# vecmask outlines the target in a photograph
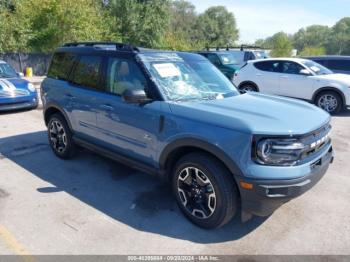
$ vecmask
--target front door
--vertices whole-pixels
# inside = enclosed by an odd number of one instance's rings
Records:
[[[102,141],[104,145],[126,156],[137,158],[145,163],[153,164],[156,158],[158,137],[157,137],[160,121],[160,102],[153,102],[145,105],[131,104],[124,102],[121,95],[127,89],[147,89],[147,83],[146,79],[136,63],[132,60],[121,58],[108,58],[106,69],[106,92],[101,94],[96,97],[99,105],[97,115],[97,123],[99,130],[98,135],[98,139]]]

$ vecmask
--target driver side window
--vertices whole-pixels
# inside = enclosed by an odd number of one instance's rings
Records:
[[[139,90],[141,89],[146,91],[147,87],[147,81],[142,72],[139,68],[137,64],[133,61],[125,59],[113,58],[109,58],[107,68],[106,80],[106,84],[107,92],[109,92],[117,95],[121,95],[127,89]]]

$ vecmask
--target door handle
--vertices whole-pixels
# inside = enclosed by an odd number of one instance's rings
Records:
[[[256,76],[262,76],[262,74],[261,73],[257,73]]]
[[[290,77],[288,76],[280,76],[280,78],[286,79]]]
[[[114,108],[110,105],[104,104],[99,106],[101,107],[101,108],[108,111],[113,111]]]

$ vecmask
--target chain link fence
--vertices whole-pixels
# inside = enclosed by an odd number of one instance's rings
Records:
[[[47,74],[48,68],[51,60],[52,54],[34,53],[2,53],[4,54],[0,54],[0,60],[2,60],[8,63],[18,72],[22,72],[24,73],[26,67],[31,67],[33,70],[33,74],[37,76],[43,76]]]

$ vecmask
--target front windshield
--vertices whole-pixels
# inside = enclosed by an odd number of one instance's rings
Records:
[[[239,63],[238,59],[232,54],[230,53],[226,53],[228,54],[218,54],[220,59],[222,63],[222,64],[227,65],[238,65]]]
[[[0,63],[0,77],[5,78],[17,77],[16,71],[8,64],[4,63]]]
[[[313,61],[309,60],[304,60],[306,61],[302,61],[301,63],[317,75],[322,75],[333,74],[333,72],[327,68]]]
[[[167,99],[173,101],[204,100],[220,99],[231,96],[238,95],[239,93],[232,83],[213,65],[209,61],[196,58],[197,59],[191,59],[182,57],[176,53],[151,53],[147,54],[139,54],[138,57],[146,67],[155,82]]]

